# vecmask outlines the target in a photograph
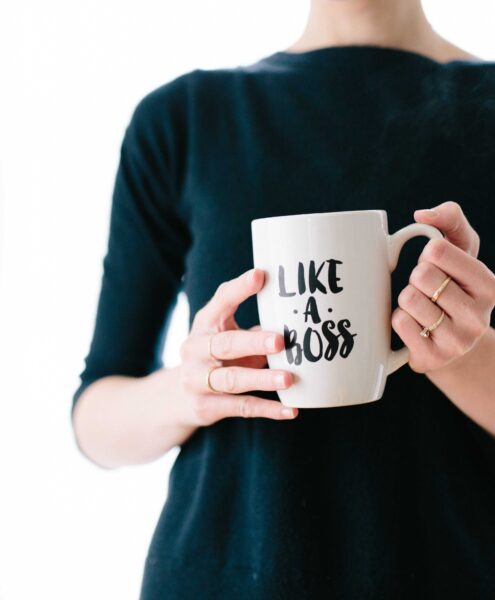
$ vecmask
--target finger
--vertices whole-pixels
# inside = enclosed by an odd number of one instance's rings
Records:
[[[200,309],[200,320],[208,327],[212,327],[216,329],[219,324],[223,323],[236,312],[239,305],[248,298],[259,291],[264,283],[264,271],[260,269],[254,268],[244,272],[237,277],[223,282],[218,286],[214,294],[203,308]]]
[[[205,337],[211,336],[211,353],[219,360],[238,358],[246,356],[271,354],[280,352],[284,347],[284,339],[282,334],[276,332],[264,331],[253,331],[238,329],[240,330],[230,330],[217,332],[213,334],[207,334]],[[201,343],[201,339],[199,336],[197,343]],[[208,343],[203,343],[203,347],[207,347]]]
[[[438,355],[432,339],[423,337],[419,335],[422,327],[408,312],[399,307],[392,313],[392,327],[396,332],[410,351],[409,364],[410,368],[417,372],[424,372],[441,366],[442,362],[442,358]]]
[[[413,285],[409,283],[400,293],[398,297],[398,305],[412,316],[420,324],[424,327],[430,325],[439,319],[442,313],[442,309],[434,303],[422,292]]]
[[[202,424],[210,424],[227,417],[258,418],[258,417],[279,420],[296,418],[298,414],[298,409],[294,407],[287,407],[275,400],[269,400],[250,395],[212,394],[204,394],[195,398],[194,406],[195,413]]]
[[[187,337],[181,347],[181,357],[183,360],[190,359],[197,359],[204,356],[205,359],[210,359],[208,352],[208,340],[210,336],[217,336],[220,332],[215,333],[199,334]],[[272,352],[267,349],[263,350],[263,354],[249,354],[253,349],[247,348],[245,356],[241,356],[234,358],[217,358],[226,366],[233,364],[246,367],[255,368],[264,368],[267,364],[267,360],[266,353],[275,353],[279,351],[278,348],[283,348],[284,344],[282,334],[275,333],[276,337],[280,336],[281,340],[276,342],[276,349]],[[212,348],[214,357],[219,354],[223,356],[223,354],[213,342],[213,337],[212,338]],[[246,331],[260,331],[261,326],[257,325]],[[246,330],[235,329],[237,330],[227,330],[227,333]],[[269,332],[266,332],[266,336],[274,335]]]
[[[399,306],[413,318],[421,328],[431,326],[441,318],[442,313],[442,309],[433,302],[413,285],[409,284],[400,293],[398,299]],[[448,314],[445,314],[440,324],[430,334],[428,339],[432,340],[444,353],[453,353],[457,351],[460,337],[467,336],[467,332],[465,332],[458,327],[454,327],[452,319]]]
[[[236,366],[229,366],[225,367],[219,367],[212,370],[209,378],[210,384],[216,391],[229,393],[233,394],[247,391],[260,390],[275,390],[288,388],[293,382],[293,374],[287,371],[275,369],[254,369]],[[198,391],[204,391],[203,377],[198,379]]]
[[[481,336],[486,329],[488,320],[484,315],[480,307],[474,299],[458,286],[454,280],[450,280],[438,298],[436,305],[446,311],[452,321],[452,326],[456,333],[457,339],[454,345],[469,348],[476,339]],[[414,268],[410,277],[410,283],[425,294],[432,303],[431,296],[434,292],[445,279],[446,274],[430,263],[423,261]]]
[[[437,306],[446,311],[447,314],[453,318],[463,318],[469,313],[475,309],[475,300],[468,294],[452,279],[451,279],[440,294],[436,302]],[[430,262],[424,260],[417,264],[412,271],[410,275],[409,282],[429,298],[431,298],[435,292],[443,283],[447,277],[446,273]]]
[[[236,365],[252,368],[262,368],[266,367],[268,363],[266,355],[253,355],[251,356],[247,356],[236,359],[230,360],[225,360],[223,364],[238,364]],[[249,328],[249,330],[256,331],[261,330],[261,325],[257,324]]]
[[[457,202],[447,201],[431,209],[416,210],[414,216],[417,221],[430,224],[441,230],[445,235],[447,240],[456,246],[474,257],[478,255],[480,243],[479,236],[470,224],[461,207]]]
[[[210,361],[212,357],[218,361],[235,359],[257,355],[276,354],[284,348],[284,339],[282,334],[276,332],[262,331],[253,331],[237,329],[233,330],[219,331],[213,333],[190,335],[183,343],[181,349],[181,356],[183,360],[189,359]]]
[[[433,239],[426,244],[417,262],[427,261],[433,264],[450,276],[470,295],[474,298],[485,299],[488,301],[492,299],[494,295],[495,283],[495,276],[484,263],[471,256],[447,240]]]
[[[267,359],[266,355],[253,355],[239,358],[232,361],[227,360],[224,364],[229,364],[234,361],[236,365],[252,368],[263,368],[267,366]],[[261,330],[261,325],[257,324],[249,328],[249,330],[256,331]]]

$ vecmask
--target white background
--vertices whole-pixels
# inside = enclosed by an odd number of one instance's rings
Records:
[[[0,283],[0,599],[101,600],[129,600],[137,598],[144,558],[158,515],[166,496],[168,474],[176,454],[176,448],[151,465],[108,471],[97,468],[77,453],[70,426],[70,403],[91,337],[106,242],[112,189],[121,138],[133,108],[143,95],[177,75],[197,67],[210,68],[247,64],[292,44],[303,29],[308,2],[283,0],[207,0],[171,2],[115,0],[74,2],[69,0],[4,0],[0,16],[0,222],[1,226]],[[495,8],[491,0],[428,0],[425,5],[432,26],[461,47],[487,60],[495,60]],[[177,348],[187,333],[187,300],[181,295],[167,338],[164,363],[169,366],[179,363]]]

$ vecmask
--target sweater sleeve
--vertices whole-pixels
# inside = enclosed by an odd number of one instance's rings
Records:
[[[72,398],[72,409],[87,386],[98,379],[110,375],[146,376],[164,365],[161,356],[171,314],[176,302],[184,271],[185,257],[191,241],[190,231],[183,208],[178,199],[177,173],[180,169],[175,140],[182,135],[181,103],[175,100],[180,77],[145,96],[135,108],[123,138],[112,197],[109,232],[92,339],[83,370],[80,374],[80,383]]]

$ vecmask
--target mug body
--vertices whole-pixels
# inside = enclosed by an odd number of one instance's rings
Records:
[[[251,223],[254,266],[265,271],[265,284],[256,297],[261,329],[284,334],[285,347],[280,353],[267,355],[269,368],[291,371],[295,381],[288,389],[276,391],[283,405],[305,408],[331,407],[367,403],[381,398],[385,386],[391,335],[391,278],[387,249],[388,231],[387,214],[383,209],[302,214],[255,219]]]

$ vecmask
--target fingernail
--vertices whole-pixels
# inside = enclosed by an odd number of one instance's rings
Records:
[[[254,281],[255,267],[248,272],[248,280],[250,281]]]
[[[268,350],[275,350],[276,338],[276,336],[271,336],[266,339],[265,343]]]
[[[417,209],[416,213],[417,212],[420,212],[426,214],[427,216],[431,216],[433,217],[438,215],[438,213],[435,209],[429,208],[425,208],[427,209]]]
[[[285,407],[287,408],[282,408],[281,413],[283,416],[288,417],[294,417],[294,412],[292,408],[289,408]]]

